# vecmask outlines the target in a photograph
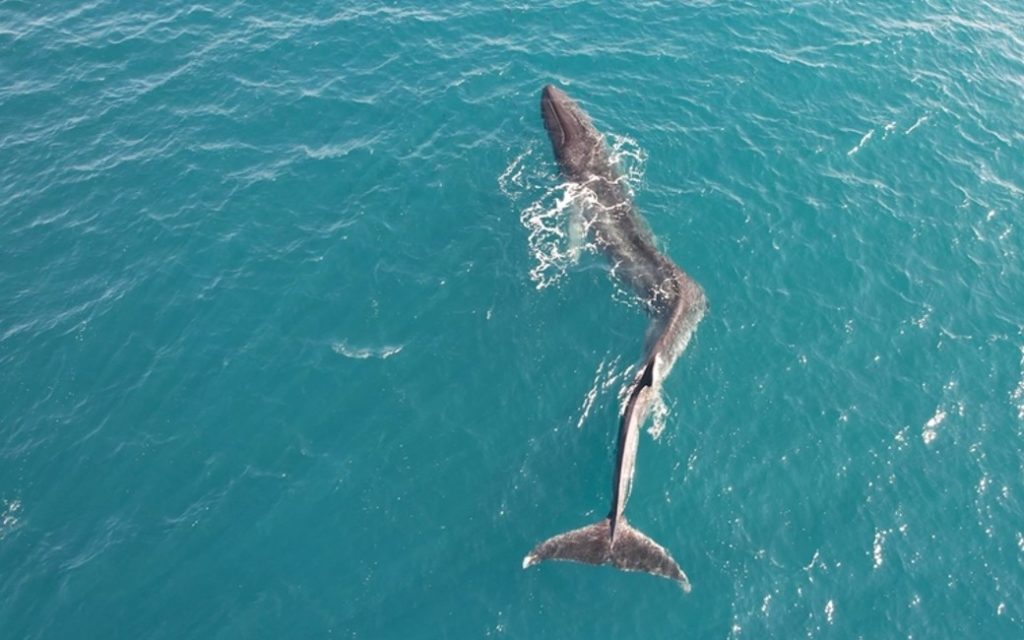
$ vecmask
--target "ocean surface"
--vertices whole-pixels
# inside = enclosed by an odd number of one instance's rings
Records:
[[[1021,638],[1024,633],[1024,9],[1017,0],[581,2],[168,2],[2,0],[0,10],[0,633],[3,639],[130,638]],[[540,89],[552,81],[582,103],[606,138],[661,249],[704,287],[711,307],[664,386],[665,410],[644,428],[628,518],[669,550],[690,576],[693,593],[657,577],[564,563],[521,569],[522,558],[539,540],[599,519],[608,508],[620,396],[642,354],[646,317],[596,252],[574,250],[567,227],[571,195],[559,176],[539,114]]]

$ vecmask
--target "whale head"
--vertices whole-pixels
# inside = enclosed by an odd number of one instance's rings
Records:
[[[556,159],[567,176],[574,179],[580,179],[593,172],[595,163],[604,160],[603,142],[601,137],[586,114],[573,99],[562,90],[552,85],[547,85],[542,89],[541,110],[545,126],[548,132]]]

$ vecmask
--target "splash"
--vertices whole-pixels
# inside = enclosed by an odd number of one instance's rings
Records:
[[[659,391],[652,400],[649,410],[649,417],[650,423],[647,430],[653,439],[659,440],[666,427],[668,416],[670,412],[668,405],[665,402],[662,393]]]
[[[613,164],[617,166],[623,177],[630,196],[634,194],[633,185],[642,185],[645,174],[647,162],[647,152],[633,139],[627,136],[615,134],[606,134],[605,138],[608,145],[609,158]]]
[[[543,289],[559,282],[586,248],[583,242],[585,230],[573,229],[570,219],[574,208],[578,209],[585,205],[589,192],[575,183],[563,183],[551,186],[549,173],[540,161],[536,146],[531,146],[517,156],[499,177],[498,182],[502,191],[520,211],[519,218],[528,235],[528,246],[533,262],[529,274],[537,289]]]
[[[643,418],[642,424],[648,424],[647,431],[654,440],[659,440],[666,427],[668,417],[671,411],[664,400],[660,385],[656,388],[656,392],[650,400],[646,414]],[[620,409],[619,417],[621,418],[626,407],[633,383],[638,372],[638,367],[632,366],[623,371],[618,379],[622,379],[627,382],[621,385],[618,392],[618,401]]]
[[[520,212],[520,221],[528,234],[528,247],[534,262],[528,274],[538,290],[557,284],[564,278],[571,266],[577,263],[583,253],[593,253],[598,249],[589,239],[586,209],[599,205],[596,196],[584,183],[562,182],[553,185],[550,161],[538,150],[539,144],[534,144],[518,154],[509,164],[498,178],[499,188]],[[634,186],[642,183],[646,164],[647,153],[631,138],[614,134],[605,136],[609,159],[619,168],[622,182],[631,197],[634,192]]]

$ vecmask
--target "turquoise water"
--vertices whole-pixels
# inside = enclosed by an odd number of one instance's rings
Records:
[[[231,4],[0,1],[0,636],[6,638],[741,638],[1020,637],[1024,632],[1024,228],[1024,129],[1024,12],[1014,0],[838,2],[542,3],[235,3]],[[711,309],[664,387],[668,412],[641,441],[630,521],[671,550],[694,584],[688,596],[666,580],[565,563],[520,569],[522,557],[538,540],[597,519],[608,507],[619,392],[640,355],[646,319],[594,255],[566,259],[564,194],[539,115],[539,88],[548,81],[565,87],[607,132],[660,246],[706,289]]]

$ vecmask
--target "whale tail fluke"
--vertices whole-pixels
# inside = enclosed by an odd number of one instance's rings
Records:
[[[596,565],[609,564],[621,570],[644,572],[677,581],[686,592],[690,592],[690,584],[684,572],[664,548],[623,520],[617,521],[613,540],[610,517],[593,524],[555,536],[537,545],[523,560],[523,569],[546,560],[563,560]]]

